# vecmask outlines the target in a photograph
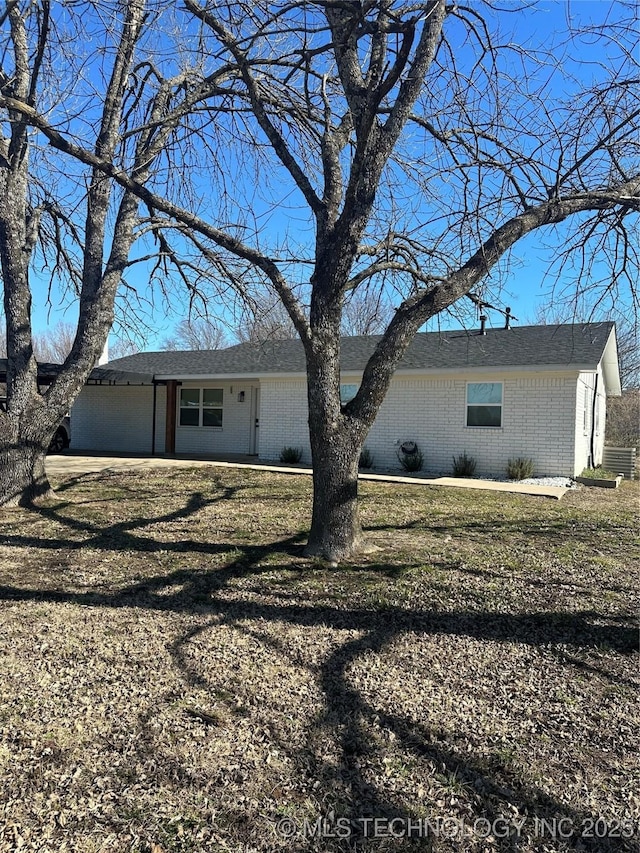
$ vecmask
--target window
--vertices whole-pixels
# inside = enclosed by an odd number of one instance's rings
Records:
[[[341,405],[345,405],[349,402],[356,396],[358,389],[358,385],[354,384],[340,384],[340,399]]]
[[[471,427],[502,427],[502,403],[503,383],[467,383],[467,411],[466,426]]]
[[[222,428],[223,411],[223,389],[209,388],[196,389],[182,388],[180,392],[180,407],[179,422],[180,426],[188,426]]]

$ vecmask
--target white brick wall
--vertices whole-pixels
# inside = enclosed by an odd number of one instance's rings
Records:
[[[153,386],[84,386],[71,411],[71,450],[94,450],[98,451],[151,453],[152,443],[152,428]],[[165,389],[160,386],[157,390],[159,416],[156,421],[156,452],[164,451],[164,433]]]
[[[533,458],[536,474],[575,475],[585,467],[589,453],[589,434],[583,435],[583,387],[593,388],[593,373],[548,375],[542,373],[496,374],[473,378],[478,381],[504,381],[502,428],[466,428],[466,379],[450,377],[422,378],[396,376],[365,443],[374,456],[376,468],[398,469],[397,448],[402,441],[416,440],[425,455],[425,471],[451,472],[452,457],[465,451],[477,459],[477,474],[503,475],[509,457],[524,456]],[[153,390],[151,386],[87,386],[81,393],[71,415],[73,449],[151,452],[151,413]],[[297,446],[303,450],[302,462],[310,463],[306,380],[273,378],[260,381],[260,403],[259,458],[277,461],[283,446]],[[210,382],[209,387],[224,387],[223,430],[177,426],[176,452],[180,453],[250,453],[252,424],[252,384]],[[156,452],[164,452],[166,389],[157,387]],[[604,441],[605,407],[603,382],[600,378],[598,447],[596,461],[600,462]],[[239,391],[244,391],[244,402],[238,402]],[[182,387],[201,387],[196,381]],[[358,381],[345,375],[344,382]]]
[[[266,460],[279,460],[280,452],[284,446],[300,447],[303,451],[302,462],[307,463],[311,461],[308,431],[308,411],[306,391],[306,381],[302,379],[295,380],[263,379],[260,384],[260,420],[259,453],[260,458]]]
[[[576,374],[554,376],[530,373],[518,375],[484,375],[476,381],[503,381],[503,421],[500,429],[466,427],[466,379],[395,377],[365,443],[372,452],[376,468],[400,468],[396,452],[400,443],[411,439],[418,443],[425,456],[425,470],[451,472],[452,457],[465,451],[477,459],[477,474],[504,475],[508,458],[516,456],[532,457],[537,474],[570,475],[574,473]],[[306,396],[306,383],[302,380],[263,380],[261,384],[261,415],[260,456],[266,460],[276,460],[285,444],[303,448],[303,462],[311,461],[307,431],[308,415]]]
[[[177,415],[176,440],[176,453],[213,454],[222,454],[233,453],[246,454],[250,453],[251,425],[251,403],[252,385],[244,383],[223,383],[212,380],[205,382],[184,382],[178,389],[178,403],[179,401],[180,387],[185,388],[215,387],[223,389],[223,425],[221,429],[197,427],[181,427]],[[239,402],[238,397],[240,392],[244,392],[244,402]]]
[[[160,453],[165,452],[166,411],[166,386],[157,386],[156,419],[155,452]]]

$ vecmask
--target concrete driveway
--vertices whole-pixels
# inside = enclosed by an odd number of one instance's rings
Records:
[[[217,459],[168,456],[149,456],[134,454],[102,455],[82,455],[67,452],[63,454],[48,456],[46,465],[47,473],[54,478],[58,478],[111,471],[147,470],[153,468],[215,467],[232,468],[242,468],[298,475],[311,475],[312,469],[294,465],[290,466],[261,463],[254,457],[241,455],[221,457]],[[385,474],[361,473],[358,479],[363,480],[421,485],[477,489],[540,496],[559,499],[569,490],[565,487],[547,486],[532,484],[527,485],[515,482],[500,482],[488,480],[445,477],[431,478]]]

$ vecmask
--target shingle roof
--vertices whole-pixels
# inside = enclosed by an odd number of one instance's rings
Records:
[[[58,374],[62,368],[62,365],[48,362],[40,362],[38,365],[38,381],[45,383],[52,381]],[[7,358],[0,358],[0,382],[6,382],[7,362]]]
[[[484,336],[476,330],[421,333],[416,336],[399,363],[398,370],[429,370],[532,366],[595,368],[600,362],[614,323],[602,323],[531,326],[509,329],[488,329]],[[145,352],[115,360],[93,372],[92,379],[107,378],[109,372],[116,380],[116,372],[127,371],[159,377],[214,376],[256,376],[269,374],[306,372],[302,343],[296,339],[290,340],[240,344],[221,350]],[[362,371],[381,336],[342,337],[341,346],[341,367],[343,371]]]

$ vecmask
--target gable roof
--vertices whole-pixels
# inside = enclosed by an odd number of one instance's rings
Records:
[[[400,361],[397,371],[432,371],[453,369],[539,367],[562,369],[596,369],[602,358],[615,324],[603,323],[528,326],[511,329],[489,329],[484,336],[477,331],[463,330],[417,334]],[[212,377],[264,376],[271,374],[305,374],[305,362],[303,346],[299,339],[240,344],[220,350],[143,352],[115,360],[93,371],[91,378],[100,381],[118,381],[117,374],[128,372],[147,375],[156,379]],[[361,372],[382,336],[357,336],[341,338],[341,369],[346,372]]]

